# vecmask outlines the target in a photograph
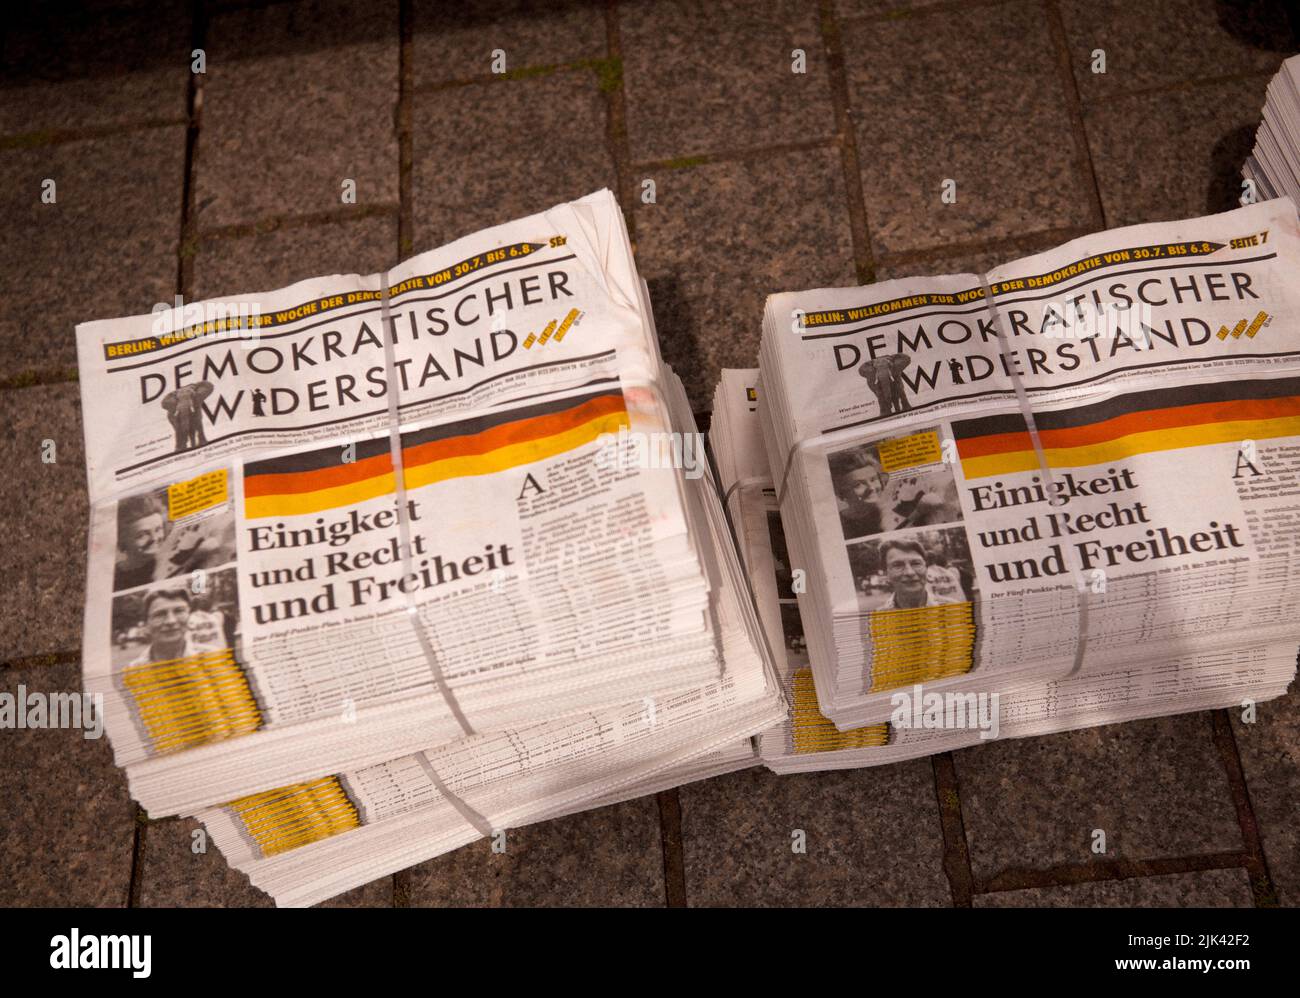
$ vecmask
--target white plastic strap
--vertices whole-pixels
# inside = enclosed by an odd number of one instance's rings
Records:
[[[484,837],[491,837],[495,830],[485,817],[468,805],[464,800],[448,789],[430,762],[427,753],[421,752],[416,756],[426,775],[440,793],[462,816],[471,825]]]
[[[993,297],[987,274],[980,272],[980,279],[986,306],[991,316],[1004,367],[1009,374],[1019,407],[1025,422],[1049,498],[1049,505],[1054,505],[1057,494],[1050,466],[1047,461],[1030,402],[1019,371],[1010,356],[1000,314],[993,302]],[[1075,562],[1076,592],[1078,596],[1077,637],[1073,665],[1066,677],[1076,675],[1081,671],[1086,653],[1090,603],[1083,567],[1076,550],[1070,548]]]
[[[769,478],[755,476],[737,480],[727,489],[723,497],[722,502],[723,508],[729,510],[732,497],[739,491],[757,489],[773,489],[773,484]]]
[[[402,560],[403,578],[413,574],[412,552],[409,517],[404,476],[404,465],[395,363],[395,352],[389,331],[390,325],[389,286],[387,270],[381,276],[381,320],[388,393],[390,453],[393,467],[399,536],[399,550]],[[447,683],[437,656],[418,613],[418,606],[412,595],[404,592],[407,615],[430,668],[436,687],[466,736],[473,736],[475,732]]]
[[[406,494],[394,346],[390,334],[389,275],[385,270],[381,275],[381,330],[388,387],[388,403],[390,450],[394,476],[400,551],[404,578],[413,575],[409,515]],[[406,614],[424,654],[438,690],[466,737],[474,736],[475,732],[447,683],[437,656],[418,612],[418,607],[412,595],[406,592]],[[493,833],[492,825],[487,819],[449,789],[435,771],[426,754],[422,752],[417,757],[423,769],[435,787],[478,832],[486,837]]]
[[[1046,458],[1027,393],[1020,374],[1009,353],[1000,315],[993,303],[991,288],[985,273],[979,275],[986,306],[993,320],[993,327],[1005,369],[1008,371],[1017,402],[1026,425],[1050,502],[1057,497],[1051,470]],[[796,442],[790,449],[786,459],[777,496],[778,507],[782,506],[788,490],[789,479],[796,454],[814,447],[842,441],[849,442],[863,436],[859,428],[828,431]],[[1063,679],[1075,675],[1082,670],[1087,648],[1087,633],[1090,607],[1085,575],[1077,554],[1071,548],[1075,562],[1076,590],[1078,597],[1078,633],[1072,667]],[[724,505],[738,487],[755,480],[732,484],[724,501]]]

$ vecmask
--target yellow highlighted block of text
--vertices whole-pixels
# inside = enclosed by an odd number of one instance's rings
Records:
[[[879,442],[877,448],[883,469],[888,472],[935,463],[942,459],[942,451],[938,433],[934,431],[927,431],[908,436]]]
[[[169,518],[174,521],[223,503],[228,499],[228,469],[219,469],[186,481],[175,483],[168,487]]]

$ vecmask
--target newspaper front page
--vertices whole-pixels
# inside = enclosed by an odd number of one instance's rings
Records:
[[[715,619],[725,667],[722,679],[695,688],[541,724],[434,745],[411,755],[244,797],[197,812],[228,860],[284,904],[308,904],[472,841],[485,831],[468,822],[447,791],[475,810],[496,833],[549,817],[594,807],[755,764],[756,758],[748,737],[777,721],[785,710],[711,474],[687,479],[690,516],[707,550]],[[690,408],[677,376],[666,370],[662,379],[677,432],[695,435]]]
[[[799,603],[802,584],[789,551],[757,419],[758,370],[724,370],[715,396],[711,438],[736,535],[789,704],[785,718],[760,736],[760,755],[769,768],[782,773],[875,766],[977,744],[995,738],[1022,737],[1179,712],[1260,702],[1281,695],[1295,674],[1296,641],[1261,643],[1244,640],[1230,648],[1207,651],[1191,649],[1170,654],[1155,650],[1138,665],[1102,668],[1091,662],[1078,674],[1065,679],[1004,681],[990,694],[959,693],[939,698],[924,686],[902,687],[892,692],[890,720],[841,731],[820,712]]]
[[[607,191],[418,255],[388,272],[386,299],[378,276],[335,275],[264,294],[155,310],[154,315],[82,324],[78,338],[92,518],[85,631],[86,688],[104,693],[118,764],[141,763],[140,773],[178,753],[213,753],[232,739],[251,745],[290,725],[316,724],[356,742],[385,725],[385,708],[423,698],[420,745],[461,736],[406,614],[418,612],[449,686],[478,717],[549,717],[545,701],[510,708],[499,681],[547,670],[555,703],[598,681],[611,682],[605,702],[625,702],[613,680],[674,648],[646,648],[645,635],[679,635],[682,676],[664,675],[676,687],[718,675],[704,587],[679,584],[702,575],[684,520],[679,476],[645,473],[632,463],[596,459],[612,435],[668,430],[666,410],[655,380],[660,360],[618,209]],[[601,659],[610,665],[593,679],[578,667]],[[392,745],[374,743],[373,760],[393,758]],[[404,481],[396,482],[394,455],[399,446]]]
[[[822,704],[875,705],[854,719],[888,716],[887,690],[922,680],[962,684],[1027,667],[1062,676],[1076,667],[1081,641],[1091,661],[1116,662],[1145,654],[1153,642],[1232,645],[1245,632],[1263,640],[1292,628],[1300,515],[1300,239],[1294,205],[1283,199],[1211,217],[1112,230],[994,269],[986,277],[997,315],[990,313],[979,274],[891,281],[869,287],[782,294],[769,298],[762,384],[775,399],[766,429],[770,464],[794,506],[815,512],[816,527],[796,556],[823,574],[830,618],[850,623],[820,650],[837,665]],[[1028,406],[1051,477],[1046,481],[1025,415]]]

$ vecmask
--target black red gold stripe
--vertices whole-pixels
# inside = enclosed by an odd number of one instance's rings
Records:
[[[1083,467],[1115,461],[1137,454],[1229,442],[1300,435],[1300,379],[1288,378],[1173,387],[1123,395],[1094,404],[1053,411],[1036,412],[1034,418],[1047,461],[1050,467]],[[1038,462],[1023,418],[1017,413],[953,422],[953,431],[965,478],[974,479],[1037,469]]]
[[[411,431],[402,435],[405,488],[412,489],[450,478],[489,474],[550,457],[581,446],[628,425],[626,403],[621,391],[615,388]],[[353,504],[394,492],[395,480],[388,439],[360,441],[346,463],[339,446],[247,464],[244,479],[245,515],[250,518],[306,514]]]

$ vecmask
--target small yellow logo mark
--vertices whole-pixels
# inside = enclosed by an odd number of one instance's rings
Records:
[[[560,342],[583,313],[576,308],[570,310],[562,320],[550,320],[539,336],[531,332],[522,344],[525,349],[529,349],[534,345],[543,346],[549,341]]]
[[[1222,325],[1216,335],[1221,341],[1230,336],[1237,340],[1244,334],[1249,338],[1253,338],[1261,329],[1271,321],[1271,316],[1266,312],[1261,310],[1252,320],[1241,319],[1230,331],[1227,325]]]

